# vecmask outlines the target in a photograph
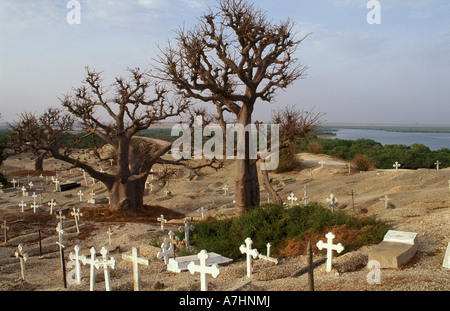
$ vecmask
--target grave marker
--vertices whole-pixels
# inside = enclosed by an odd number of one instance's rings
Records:
[[[80,202],[82,202],[84,194],[81,190],[79,190],[78,195],[80,198]]]
[[[95,247],[91,247],[90,251],[91,257],[89,258],[88,259],[85,255],[81,256],[81,259],[84,265],[89,264],[90,266],[90,291],[94,291],[95,285],[95,265],[97,261],[96,256],[97,251]]]
[[[108,236],[109,246],[111,246],[111,233],[112,235],[110,228],[110,226],[108,226],[108,231],[107,232]]]
[[[48,204],[50,207],[50,214],[53,214],[53,207],[56,206],[57,203],[53,200],[55,199],[51,199],[50,203],[49,201]]]
[[[276,258],[270,257],[270,252],[271,244],[269,243],[266,244],[267,248],[267,255],[259,254],[259,258],[264,260],[272,262],[276,264],[278,264],[278,260]]]
[[[133,265],[133,271],[134,287],[134,291],[140,291],[141,288],[140,283],[140,273],[139,264],[143,264],[144,265],[149,266],[149,261],[148,259],[140,258],[139,249],[140,248],[134,247],[132,249],[132,255],[122,254],[122,259],[129,261],[131,261]]]
[[[15,257],[18,258],[19,258],[20,262],[21,274],[21,278],[23,282],[26,282],[26,277],[25,262],[26,262],[28,258],[28,254],[23,252],[23,245],[21,244],[19,244],[17,249],[15,252]]]
[[[4,243],[6,246],[7,242],[7,231],[11,230],[10,229],[8,225],[7,227],[7,222],[5,219],[4,222],[1,226],[2,229],[4,229]]]
[[[450,269],[450,241],[447,246],[446,252],[443,263],[443,268],[448,269]]]
[[[162,251],[157,253],[157,258],[161,259],[164,258],[164,261],[166,265],[169,263],[169,257],[168,259],[169,254],[174,254],[174,246],[170,239],[168,238],[166,238],[161,246]],[[169,244],[171,246],[168,248]]]
[[[206,251],[207,250],[203,250],[197,255],[200,260],[200,264],[199,265],[195,265],[195,264],[196,263],[192,262],[188,265],[188,269],[192,275],[196,272],[199,272],[201,276],[201,291],[208,291],[208,274],[210,274],[215,278],[220,274],[220,270],[217,265],[218,264],[213,264],[213,265],[209,267],[206,265],[206,261],[209,257]]]
[[[226,184],[222,189],[224,190],[224,194],[227,195],[227,191],[229,190]]]
[[[293,206],[295,200],[296,201],[297,201],[297,197],[295,197],[293,192],[291,192],[290,196],[287,197],[288,200],[291,201],[290,204],[290,206]]]
[[[381,198],[378,200],[383,201],[384,201],[385,205],[386,210],[387,209],[389,205],[388,201],[392,200],[389,198],[388,197],[386,194],[384,198]]]
[[[81,248],[79,245],[75,245],[74,249],[75,253],[71,252],[69,255],[70,260],[76,261],[75,262],[75,282],[76,284],[80,284],[81,282],[81,266],[80,261],[82,260],[82,256],[79,255]],[[69,284],[71,284],[71,281],[69,281]]]
[[[33,186],[34,186],[32,181],[31,180],[28,184],[29,186],[29,190],[32,190]]]
[[[56,230],[58,233],[58,240],[56,243],[58,246],[59,244],[60,254],[61,265],[63,277],[63,282],[64,288],[67,288],[66,277],[65,265],[64,252],[64,247],[65,247],[62,243],[62,235],[64,234],[64,230],[62,229],[61,222],[57,224]]]
[[[190,234],[189,233],[195,229],[195,226],[191,225],[188,219],[187,218],[184,222],[184,227],[180,226],[179,229],[180,232],[185,232],[185,236],[186,246],[189,246],[189,238]]]
[[[330,232],[325,236],[327,239],[327,243],[325,243],[321,240],[315,245],[321,250],[324,248],[328,249],[327,250],[327,257],[326,270],[327,272],[331,272],[332,268],[332,251],[335,250],[339,253],[341,253],[344,249],[344,248],[341,243],[336,244],[332,244],[333,240],[336,236],[331,232]]]
[[[241,245],[239,249],[240,250],[242,254],[246,253],[247,269],[247,277],[251,277],[252,270],[251,265],[252,267],[252,262],[251,257],[256,258],[257,258],[259,254],[257,250],[258,249],[252,249],[252,244],[253,242],[249,236],[245,241],[246,245]]]
[[[328,202],[329,202],[329,208],[334,212],[336,207],[337,207],[339,203],[338,202],[338,201],[334,196],[333,194],[330,194],[330,197],[325,200]]]
[[[398,161],[396,161],[393,166],[397,172],[398,170],[398,168],[401,167],[401,164],[398,163]]]
[[[27,190],[25,186],[22,186],[21,190],[22,192],[23,197],[28,196],[28,194]]]
[[[201,207],[200,210],[201,216],[203,220],[204,216],[205,212],[206,212],[209,210],[203,207]]]
[[[83,216],[83,213],[81,213],[79,207],[77,210],[74,206],[73,209],[73,211],[71,213],[72,216],[74,216],[77,232],[78,233],[80,233],[79,229],[79,225],[78,222],[80,218],[80,216]]]
[[[323,169],[325,162],[323,159],[319,161],[319,164],[321,165],[321,169],[322,167]]]
[[[17,182],[14,178],[12,181],[13,187],[15,190]]]
[[[37,208],[40,206],[35,203],[37,202],[35,202],[30,206],[33,208],[33,212],[36,213],[36,208]]]
[[[106,291],[110,291],[112,290],[111,285],[109,267],[113,268],[114,270],[117,263],[117,260],[113,257],[108,258],[109,251],[106,247],[102,247],[101,251],[99,252],[101,253],[103,258],[96,261],[95,266],[98,269],[102,267],[103,267],[104,270],[105,282]]]
[[[23,214],[24,211],[24,207],[28,206],[26,205],[28,204],[24,203],[23,199],[20,204],[19,202],[19,208],[20,206]]]
[[[437,170],[441,169],[440,168],[440,164],[442,164],[438,161],[437,160],[434,164],[436,165]]]
[[[161,217],[158,217],[157,220],[158,221],[161,223],[161,230],[164,230],[165,228],[165,223],[167,223],[167,221],[168,220],[164,219],[164,215],[162,213]]]

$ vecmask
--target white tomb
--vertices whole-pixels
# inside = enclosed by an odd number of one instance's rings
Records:
[[[195,264],[199,264],[200,260],[197,255],[193,255],[189,256],[185,256],[174,258],[168,258],[167,270],[172,272],[179,273],[188,269],[189,262],[194,262]],[[211,265],[215,264],[219,265],[228,263],[232,261],[232,259],[223,256],[213,252],[209,252],[206,262],[207,265]]]

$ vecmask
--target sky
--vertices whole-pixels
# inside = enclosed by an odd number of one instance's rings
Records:
[[[268,123],[272,111],[289,105],[326,114],[322,121],[328,123],[436,124],[450,124],[450,0],[380,0],[380,24],[368,24],[367,17],[374,7],[367,8],[368,0],[255,0],[255,6],[267,12],[267,16],[275,23],[290,18],[295,24],[300,36],[310,34],[297,51],[298,60],[308,68],[304,79],[299,80],[285,90],[279,90],[274,103],[258,102],[252,119]],[[150,69],[154,60],[160,53],[158,46],[165,47],[168,41],[175,39],[175,31],[180,27],[191,28],[207,9],[217,3],[212,0],[80,0],[80,24],[68,24],[67,17],[74,9],[67,0],[0,0],[0,113],[6,122],[14,122],[23,111],[43,113],[47,107],[60,107],[60,98],[80,86],[85,73],[85,66],[104,72],[105,83],[113,82],[114,77],[126,75],[126,68]]]

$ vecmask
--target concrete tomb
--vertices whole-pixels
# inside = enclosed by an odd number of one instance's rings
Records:
[[[173,272],[179,273],[188,269],[189,262],[194,262],[195,264],[199,264],[200,260],[197,255],[192,255],[190,256],[185,256],[174,258],[169,258],[167,266],[167,270]],[[209,252],[206,260],[206,264],[209,265],[217,264],[217,265],[229,263],[233,260],[213,252]]]

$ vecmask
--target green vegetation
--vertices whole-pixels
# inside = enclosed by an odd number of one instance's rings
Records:
[[[239,248],[247,237],[251,237],[253,241],[253,247],[264,253],[266,249],[266,245],[269,241],[274,247],[272,253],[279,258],[290,254],[285,249],[294,241],[306,245],[306,239],[324,239],[324,236],[332,226],[336,232],[345,232],[342,236],[347,236],[339,241],[344,245],[346,252],[357,249],[366,244],[375,244],[380,242],[389,228],[387,224],[372,217],[368,218],[358,218],[339,211],[334,213],[316,202],[312,202],[306,206],[300,205],[287,209],[277,204],[265,204],[237,217],[220,219],[216,218],[209,218],[203,221],[195,223],[195,230],[191,237],[191,244],[198,251],[205,249],[211,252],[216,252],[224,256],[235,259],[242,258]],[[296,252],[289,255],[301,255]]]
[[[322,153],[340,158],[351,162],[357,154],[362,154],[366,155],[377,169],[392,169],[392,165],[397,161],[402,164],[401,168],[408,169],[428,168],[429,169],[435,168],[434,164],[438,159],[441,163],[440,167],[443,168],[450,166],[450,150],[446,148],[432,151],[427,147],[421,144],[414,144],[410,146],[400,145],[386,145],[384,146],[377,142],[367,139],[349,140],[315,138],[308,140],[298,141],[297,148],[297,152],[310,152],[310,143],[319,144],[322,148]]]
[[[333,130],[340,129],[358,129],[377,130],[381,130],[393,132],[399,132],[422,133],[450,133],[450,126],[412,126],[414,125],[406,126],[408,125],[402,126],[396,126],[392,125],[390,126],[386,126],[378,125],[380,126],[372,125],[343,125],[341,126],[322,126],[321,130],[325,136],[333,133]]]

